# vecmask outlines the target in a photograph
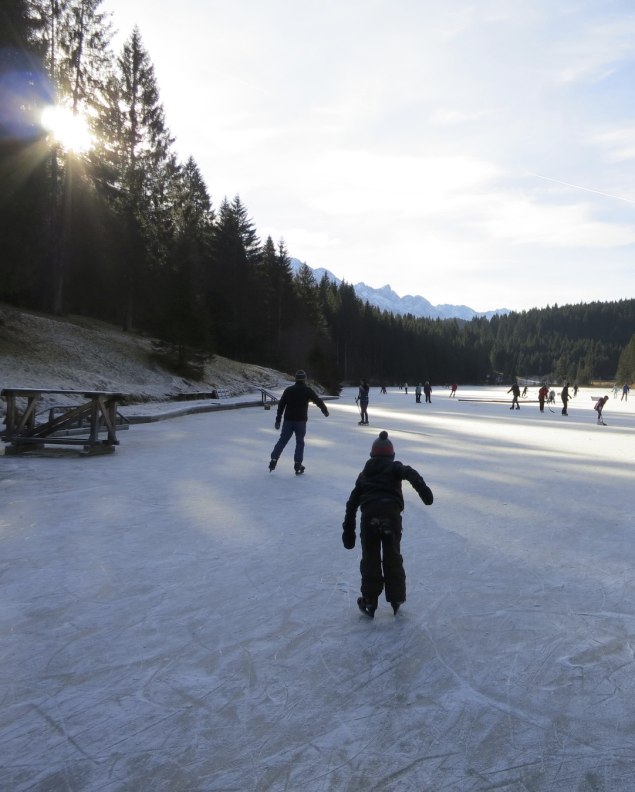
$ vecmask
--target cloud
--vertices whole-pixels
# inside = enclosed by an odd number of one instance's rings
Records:
[[[620,247],[635,244],[635,228],[631,225],[613,222],[605,222],[595,219],[591,205],[580,203],[560,205],[539,203],[517,195],[490,196],[489,216],[473,224],[490,240],[501,240],[514,245],[532,245],[540,247],[602,249]]]
[[[606,159],[613,162],[623,162],[635,159],[635,123],[599,132],[589,137],[588,142],[600,148],[603,152]]]
[[[571,33],[562,37],[558,47],[559,57],[563,64],[559,69],[556,76],[557,81],[564,83],[577,82],[583,80],[603,80],[610,76],[626,61],[632,62],[634,57],[632,41],[635,36],[635,15],[626,15],[617,19],[604,22],[584,20],[582,29],[574,26]]]
[[[492,163],[459,155],[434,157],[395,155],[365,151],[348,151],[340,150],[326,153],[315,162],[309,175],[313,184],[319,186],[308,199],[311,205],[323,212],[337,215],[384,214],[388,212],[398,212],[405,216],[443,213],[452,204],[463,201],[466,193],[482,189],[500,174],[500,169]]]
[[[478,120],[482,118],[486,115],[486,111],[466,111],[454,108],[440,107],[434,110],[431,114],[430,119],[433,124],[440,126],[447,126],[460,125],[469,122]]]

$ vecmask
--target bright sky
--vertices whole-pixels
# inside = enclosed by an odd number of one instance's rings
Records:
[[[137,24],[154,65],[168,123],[182,161],[192,154],[200,167],[215,206],[239,193],[262,238],[285,239],[290,254],[315,268],[324,267],[349,282],[380,287],[388,283],[399,295],[418,294],[435,303],[465,304],[480,311],[503,307],[518,310],[547,305],[634,298],[635,230],[635,6],[628,0],[455,0],[231,0],[103,0],[117,30],[116,50]]]

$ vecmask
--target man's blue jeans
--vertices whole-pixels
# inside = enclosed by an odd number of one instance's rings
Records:
[[[304,439],[306,432],[306,421],[287,421],[285,420],[282,425],[280,437],[271,454],[272,459],[273,458],[278,460],[283,450],[293,435],[295,434],[296,442],[294,456],[294,463],[301,464],[303,460],[304,448],[305,444]]]

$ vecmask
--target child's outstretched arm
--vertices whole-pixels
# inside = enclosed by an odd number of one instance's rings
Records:
[[[410,483],[417,493],[425,505],[432,505],[434,499],[432,491],[427,485],[421,475],[413,468],[406,465],[402,465],[402,477]]]
[[[347,502],[345,516],[342,526],[343,530],[342,537],[343,546],[347,549],[352,549],[355,547],[356,535],[356,515],[360,500],[359,493],[356,486],[351,493]]]

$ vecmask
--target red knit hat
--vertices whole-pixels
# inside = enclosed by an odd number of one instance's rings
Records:
[[[373,443],[370,454],[371,457],[394,457],[395,454],[393,444],[388,438],[388,434],[385,430],[380,432],[379,436]]]

